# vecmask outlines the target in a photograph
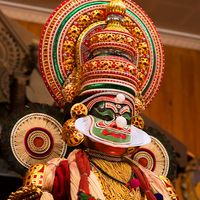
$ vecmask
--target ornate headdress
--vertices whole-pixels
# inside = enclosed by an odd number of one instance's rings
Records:
[[[122,91],[132,98],[136,106],[139,106],[138,112],[150,103],[157,92],[162,78],[163,70],[163,55],[162,46],[157,32],[151,20],[140,7],[130,0],[113,0],[110,2],[102,0],[100,1],[78,0],[80,1],[64,1],[52,14],[46,24],[41,39],[39,53],[41,74],[49,91],[59,105],[63,107],[69,102],[78,96],[107,91]]]

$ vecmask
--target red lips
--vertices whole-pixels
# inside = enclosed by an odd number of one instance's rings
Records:
[[[111,131],[109,131],[106,129],[105,128],[102,132],[102,134],[106,136],[110,135],[116,138],[122,138],[124,141],[126,138],[126,134],[115,133]]]

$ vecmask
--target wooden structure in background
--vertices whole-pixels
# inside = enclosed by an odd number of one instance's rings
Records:
[[[164,78],[160,89],[158,94],[155,98],[150,106],[146,111],[145,114],[154,121],[174,136],[188,148],[188,150],[197,156],[200,156],[200,129],[199,125],[200,119],[200,109],[199,105],[200,97],[200,78],[199,80],[200,72],[200,51],[196,51],[187,49],[183,49],[174,47],[165,47],[165,59],[166,61]]]

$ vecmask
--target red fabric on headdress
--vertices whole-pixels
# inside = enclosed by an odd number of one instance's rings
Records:
[[[67,160],[63,160],[63,162],[62,160],[57,168],[56,167],[54,182],[52,192],[52,194],[55,200],[70,200],[70,176],[68,162]]]
[[[79,170],[81,179],[80,180],[79,187],[79,191],[81,191],[87,194],[89,194],[89,186],[88,177],[90,174],[90,164],[86,154],[84,151],[80,151],[76,153],[76,158],[77,166]]]

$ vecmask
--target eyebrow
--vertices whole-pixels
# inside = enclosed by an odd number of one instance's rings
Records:
[[[117,109],[115,104],[110,102],[106,102],[105,104],[105,108],[110,108],[116,113],[118,113],[118,109]]]
[[[125,106],[121,109],[120,109],[119,113],[122,114],[126,112],[130,112],[131,111],[129,106],[125,105],[127,106]]]

